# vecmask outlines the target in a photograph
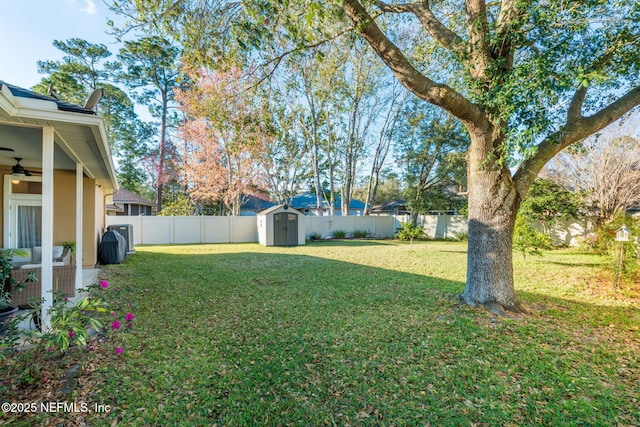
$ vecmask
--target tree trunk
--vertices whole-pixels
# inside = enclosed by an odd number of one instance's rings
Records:
[[[461,298],[469,305],[496,303],[511,309],[517,307],[517,300],[514,288],[512,258],[512,241],[515,216],[506,211],[499,214],[492,214],[486,209],[482,209],[480,215],[476,215],[472,218],[470,213],[468,233],[469,237],[468,246],[467,280],[465,289]]]
[[[156,194],[157,194],[156,203],[156,212],[160,213],[162,209],[163,199],[163,193],[165,177],[165,168],[166,146],[167,120],[168,100],[166,92],[163,92],[162,97],[163,101],[162,106],[161,129],[160,134],[160,139],[158,159],[158,170]]]
[[[512,242],[515,219],[520,201],[509,170],[505,167],[493,166],[487,160],[492,147],[499,146],[495,141],[482,141],[482,137],[476,138],[472,135],[472,145],[469,151],[469,211],[467,280],[465,289],[461,297],[468,305],[490,305],[496,303],[508,309],[516,309],[518,304],[514,288],[512,258]],[[490,132],[486,132],[485,137],[491,139]]]

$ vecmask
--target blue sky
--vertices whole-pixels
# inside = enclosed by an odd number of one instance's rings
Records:
[[[3,0],[0,15],[0,79],[23,88],[30,88],[39,82],[44,75],[37,73],[37,60],[60,60],[63,54],[52,45],[53,40],[66,40],[72,38],[82,38],[91,43],[103,43],[114,55],[119,48],[113,43],[113,38],[104,32],[108,29],[106,22],[108,18],[115,19],[114,15],[105,5],[102,0]]]

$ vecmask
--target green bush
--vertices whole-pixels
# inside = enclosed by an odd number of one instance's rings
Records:
[[[400,240],[407,240],[412,241],[418,239],[426,239],[426,234],[424,228],[420,225],[414,224],[410,221],[401,223],[400,227],[396,233],[396,238]]]
[[[336,230],[332,232],[332,237],[335,239],[342,239],[346,238],[346,231],[342,230]]]
[[[356,238],[365,238],[369,237],[369,232],[366,230],[355,230],[353,234],[353,237]]]
[[[550,249],[552,246],[552,240],[550,236],[536,230],[532,227],[524,216],[518,214],[515,225],[513,240],[513,248],[522,254],[524,259],[528,255],[535,255],[540,256],[543,249]]]
[[[467,242],[468,240],[468,232],[459,232],[461,233],[456,233],[454,236],[455,241],[463,242]]]

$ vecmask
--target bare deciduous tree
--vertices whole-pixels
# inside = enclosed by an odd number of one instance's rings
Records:
[[[599,223],[604,223],[612,219],[617,214],[630,207],[640,205],[640,140],[621,134],[616,130],[611,130],[605,133],[587,139],[580,145],[571,150],[560,152],[549,166],[550,177],[555,181],[574,191],[583,193],[587,199],[586,207],[597,218]]]

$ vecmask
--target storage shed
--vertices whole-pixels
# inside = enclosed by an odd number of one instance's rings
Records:
[[[293,246],[305,244],[306,218],[303,213],[285,204],[267,209],[257,214],[257,223],[259,243],[265,246]]]

